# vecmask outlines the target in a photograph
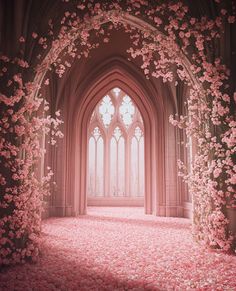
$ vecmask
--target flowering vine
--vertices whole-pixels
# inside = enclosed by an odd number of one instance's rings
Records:
[[[0,264],[7,264],[23,262],[28,258],[34,259],[38,256],[39,248],[39,236],[41,229],[41,223],[42,203],[44,196],[49,194],[50,187],[49,183],[53,174],[50,168],[47,169],[47,173],[39,173],[39,167],[40,159],[44,156],[43,136],[50,132],[53,127],[56,136],[62,136],[59,127],[62,121],[57,117],[53,118],[49,115],[39,114],[48,110],[46,100],[39,96],[35,96],[34,92],[39,89],[39,84],[24,81],[24,70],[29,67],[27,62],[19,59],[11,60],[3,54],[0,58],[4,65],[2,72],[9,73],[4,77],[7,77],[7,83],[4,89],[6,93],[0,93],[1,113],[0,127],[1,135],[0,150],[1,154],[0,161],[1,168],[0,179],[0,253]],[[14,70],[18,72],[11,75]],[[52,145],[54,140],[51,140]]]
[[[101,38],[104,43],[109,42],[110,30],[123,27],[132,40],[132,45],[127,52],[132,59],[141,58],[143,71],[147,78],[162,78],[163,82],[174,82],[176,86],[181,82],[185,82],[189,87],[189,95],[186,100],[187,116],[170,116],[170,121],[179,128],[184,129],[188,137],[197,147],[190,173],[186,171],[186,166],[179,163],[184,178],[193,197],[194,216],[193,225],[195,237],[209,245],[227,251],[235,247],[235,235],[228,231],[227,208],[235,209],[236,205],[236,168],[235,164],[236,138],[236,123],[233,111],[236,93],[232,97],[228,88],[229,72],[219,58],[211,59],[208,50],[214,40],[221,37],[222,22],[227,21],[229,26],[235,23],[235,6],[231,15],[220,0],[216,1],[219,6],[219,15],[214,19],[189,17],[188,8],[182,1],[160,1],[154,5],[144,0],[113,1],[109,3],[90,0],[80,2],[65,0],[65,10],[59,33],[54,36],[52,19],[49,23],[49,35],[40,35],[36,32],[32,32],[32,38],[37,42],[42,51],[50,49],[45,58],[38,54],[38,64],[34,69],[35,80],[27,80],[27,71],[33,69],[26,61],[18,58],[12,60],[1,54],[2,65],[0,76],[5,81],[6,87],[0,95],[1,109],[1,135],[0,148],[1,156],[0,189],[1,193],[0,204],[1,213],[0,220],[0,264],[7,264],[25,261],[26,257],[36,259],[38,252],[42,205],[43,196],[49,193],[49,182],[52,175],[50,169],[46,176],[40,177],[37,168],[45,152],[42,145],[42,135],[53,134],[61,138],[62,134],[58,129],[61,123],[58,111],[54,117],[47,115],[48,103],[40,94],[40,84],[49,85],[49,80],[44,77],[48,70],[54,69],[60,79],[76,58],[88,57],[91,50],[99,47]],[[141,25],[133,18],[145,20],[145,27]],[[56,143],[53,136],[50,143]],[[24,36],[18,40],[24,42]],[[13,67],[18,69],[13,74]]]

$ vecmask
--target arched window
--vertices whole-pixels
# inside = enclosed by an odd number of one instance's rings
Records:
[[[138,109],[128,95],[119,88],[114,88],[106,94],[97,105],[92,114],[89,127],[88,149],[88,197],[144,197],[144,134],[142,117]]]
[[[125,196],[125,145],[125,141],[121,131],[119,127],[117,126],[114,130],[112,138],[111,136],[110,145],[110,173],[111,177],[110,182],[110,186],[111,196]]]
[[[100,131],[98,127],[95,127],[93,131],[92,130],[91,135],[89,139],[89,175],[88,194],[94,196],[103,196],[104,194],[104,143],[103,138]]]
[[[134,131],[134,133],[131,142],[131,190],[131,194],[137,196],[142,197],[144,194],[144,154],[143,156],[144,148],[144,143],[143,132],[139,126],[137,126]]]

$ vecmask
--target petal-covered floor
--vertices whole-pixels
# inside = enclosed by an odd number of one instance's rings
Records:
[[[75,218],[53,218],[45,220],[43,224],[43,233],[44,239],[43,252],[37,264],[27,264],[2,270],[0,274],[0,290],[33,290],[37,291],[46,290],[135,290],[236,290],[236,257],[202,249],[198,244],[193,241],[190,231],[190,221],[186,219],[174,218],[164,218],[144,215],[142,209],[134,208],[89,208],[88,215]]]

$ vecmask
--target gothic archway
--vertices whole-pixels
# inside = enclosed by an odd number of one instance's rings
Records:
[[[98,80],[94,81],[92,86],[86,90],[75,113],[75,128],[74,126],[75,140],[73,141],[74,149],[74,167],[75,171],[72,179],[74,179],[74,197],[73,204],[74,214],[86,214],[87,196],[86,192],[87,178],[87,171],[86,173],[87,163],[86,159],[87,155],[87,128],[92,113],[96,105],[108,91],[115,87],[118,87],[131,96],[136,96],[134,101],[140,112],[143,118],[145,134],[145,213],[150,214],[157,211],[157,201],[164,189],[164,186],[160,178],[164,176],[163,169],[164,158],[161,152],[163,147],[162,128],[161,114],[158,119],[158,115],[154,113],[152,104],[145,91],[124,68],[116,63],[113,67],[110,66],[111,69],[100,76]],[[158,169],[158,175],[157,172],[157,164],[161,166]],[[75,177],[81,177],[79,179]]]
[[[147,186],[149,188],[151,205],[147,213],[152,213],[165,216],[183,216],[184,207],[181,198],[180,190],[176,189],[179,183],[174,176],[174,184],[170,188],[168,184],[173,179],[166,179],[166,172],[168,170],[165,166],[166,161],[164,155],[164,139],[166,132],[164,126],[164,119],[168,114],[160,96],[157,96],[159,107],[158,112],[154,112],[157,116],[155,120],[156,124],[155,127],[156,133],[152,135],[152,143],[158,138],[157,149],[152,148],[151,154],[156,163],[154,167],[156,170],[152,171],[151,179],[157,181]],[[69,149],[67,153],[66,164],[66,168],[61,170],[64,172],[63,184],[64,182],[62,198],[58,198],[63,206],[58,207],[60,215],[73,215],[85,213],[82,206],[82,210],[74,205],[84,205],[84,198],[78,193],[79,197],[75,198],[75,192],[80,193],[84,190],[84,184],[86,184],[86,179],[84,179],[84,168],[80,170],[75,169],[80,162],[80,158],[76,159],[77,153],[73,145],[78,132],[77,129],[73,129],[67,128],[71,136],[70,142],[66,140]],[[93,30],[93,21],[103,24],[108,22],[103,17],[91,18],[91,24],[81,24],[81,29],[71,35],[67,41],[60,46],[58,42],[48,53],[38,70],[34,81],[41,84],[49,65],[56,62],[60,55],[66,53],[67,45],[74,43],[79,36],[81,31],[86,28],[88,31]],[[147,31],[151,34],[155,35],[168,42],[164,35],[155,27],[140,19],[127,13],[123,13],[118,21],[123,25],[129,24],[141,31]],[[186,75],[189,79],[189,84],[195,85],[201,89],[201,85],[199,81],[190,69],[191,63],[181,50],[178,50],[177,57],[181,59],[181,64]],[[67,113],[71,124],[75,126],[77,118],[76,108],[83,106],[84,98],[80,95],[78,104],[74,106],[75,112],[72,114],[71,112]],[[170,168],[172,170],[177,166],[177,159],[173,156],[177,154],[175,153],[166,158],[174,161]],[[81,152],[85,153],[83,145],[76,142]],[[107,11],[108,19],[113,15],[114,11]],[[82,89],[83,95],[87,95],[88,87]],[[189,205],[187,205],[187,212],[189,212]],[[174,195],[171,193],[174,189],[175,193]],[[123,72],[127,69],[123,67]],[[80,115],[85,114],[80,111]],[[153,109],[152,104],[149,108]],[[148,108],[147,113],[151,112]],[[58,99],[58,104],[61,102]],[[74,162],[77,161],[77,166]],[[73,155],[73,162],[71,160]],[[171,142],[169,146],[171,147]],[[165,121],[166,123],[168,118]]]

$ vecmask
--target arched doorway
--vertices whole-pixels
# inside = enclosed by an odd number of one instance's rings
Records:
[[[76,105],[74,115],[70,116],[73,120],[74,128],[72,128],[73,139],[71,140],[72,150],[68,153],[70,159],[74,165],[74,172],[70,173],[69,178],[74,183],[74,187],[71,192],[73,196],[73,215],[86,214],[88,195],[87,191],[88,175],[88,166],[87,162],[88,148],[88,134],[87,130],[89,126],[91,117],[94,109],[99,102],[107,93],[114,88],[119,88],[129,96],[133,96],[133,100],[141,114],[143,119],[143,127],[145,134],[144,148],[145,166],[145,175],[144,208],[146,214],[150,214],[160,212],[160,207],[163,202],[163,197],[165,197],[165,192],[163,174],[164,176],[164,157],[162,153],[164,147],[163,130],[163,112],[161,106],[157,109],[161,114],[154,113],[154,105],[152,104],[151,97],[152,92],[142,88],[142,83],[138,83],[130,72],[129,68],[124,70],[122,62],[115,60],[100,71],[98,76],[91,75],[93,81],[89,87],[85,87],[83,94]]]
[[[144,131],[143,120],[140,112],[131,98],[124,91],[117,87],[115,87],[106,94],[96,106],[92,114],[88,127],[88,141],[87,184],[88,206],[144,206],[145,179],[144,178],[145,173],[144,152]]]
[[[118,61],[118,69],[116,73],[120,76],[116,79],[114,68],[117,66],[113,66],[113,60],[108,59],[108,64],[103,67],[109,67],[104,75],[103,69],[96,69],[93,63],[88,75],[93,75],[93,71],[99,71],[100,78],[96,75],[92,86],[84,87],[84,79],[79,85],[83,94],[73,94],[79,102],[71,100],[71,110],[68,110],[66,118],[67,122],[67,140],[63,143],[66,145],[65,149],[66,157],[61,170],[63,173],[63,180],[59,179],[62,183],[62,190],[57,197],[54,208],[59,209],[56,213],[63,213],[63,215],[76,215],[86,213],[87,197],[86,187],[87,183],[87,170],[86,161],[87,145],[82,140],[87,135],[83,128],[87,128],[88,118],[92,111],[90,105],[95,106],[94,102],[98,102],[102,97],[99,92],[104,89],[103,94],[106,94],[104,87],[109,90],[108,82],[112,81],[114,86],[121,82],[125,90],[140,92],[136,102],[141,112],[147,115],[144,119],[144,127],[148,129],[146,132],[147,141],[145,141],[145,155],[149,155],[151,159],[146,159],[145,166],[145,196],[149,197],[145,200],[145,212],[163,216],[182,216],[185,208],[189,211],[191,207],[183,205],[182,192],[183,192],[176,174],[177,156],[178,147],[175,142],[175,138],[178,134],[164,125],[168,122],[168,115],[176,112],[176,110],[168,110],[170,104],[164,104],[165,102],[162,96],[154,93],[150,95],[144,80],[137,78],[137,72],[132,76],[132,68],[128,61],[120,61],[121,57],[115,57]],[[163,36],[161,32],[154,27],[139,19],[126,13],[120,18],[121,23],[129,23],[138,29],[153,32]],[[51,50],[42,65],[42,72],[38,71],[35,81],[41,84],[45,72],[43,69],[50,62],[58,57],[58,52],[60,52],[65,48],[62,44],[59,51]],[[184,70],[193,84],[199,83],[190,69],[190,62],[179,50],[178,54],[181,60]],[[172,96],[171,88],[164,93]],[[69,103],[67,100],[63,105],[67,109]],[[74,42],[77,36],[74,35],[70,42]],[[100,96],[95,96],[96,89]],[[92,25],[86,28],[93,30]],[[165,137],[172,135],[171,140]],[[104,17],[100,20],[103,24]],[[157,104],[152,104],[155,99]],[[107,79],[103,80],[106,74]],[[90,79],[87,75],[85,79]],[[173,107],[177,108],[177,103]]]

